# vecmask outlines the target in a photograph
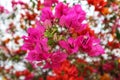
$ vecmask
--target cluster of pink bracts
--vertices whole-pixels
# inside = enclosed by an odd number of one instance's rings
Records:
[[[28,36],[23,36],[24,41],[24,45],[22,47],[23,50],[27,50],[28,52],[26,59],[31,62],[35,62],[36,61],[43,64],[43,68],[56,68],[60,66],[61,62],[62,62],[68,58],[71,55],[79,54],[84,52],[88,54],[90,56],[95,57],[93,56],[98,56],[104,53],[104,50],[100,44],[100,40],[90,31],[89,26],[86,22],[85,24],[86,16],[86,14],[82,9],[80,5],[75,5],[71,7],[67,4],[60,2],[52,9],[51,8],[47,6],[42,9],[41,12],[40,16],[40,20],[36,20],[36,27],[34,28],[30,28],[27,30]],[[56,48],[57,47],[59,48]]]

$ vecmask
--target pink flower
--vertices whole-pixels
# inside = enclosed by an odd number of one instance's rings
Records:
[[[45,20],[43,24],[45,27],[47,29],[52,27],[52,24],[50,20]]]
[[[35,50],[33,50],[29,52],[26,58],[28,61],[40,61],[41,59],[40,60],[41,54],[40,54]]]
[[[34,49],[35,50],[30,50],[26,58],[27,60],[32,62],[35,61],[41,61],[45,59],[46,59],[46,54],[48,53],[49,49],[48,45],[47,44],[47,39],[45,39],[47,38],[43,39],[38,42],[37,43]]]
[[[35,40],[34,42],[33,39],[29,37],[23,36],[22,38],[24,39],[24,43],[22,47],[22,50],[33,50],[36,44]]]
[[[67,27],[65,26],[66,22],[66,15],[62,15],[59,21],[59,24],[62,26]]]
[[[86,51],[84,52],[89,52],[91,49],[92,43],[92,39],[89,34],[88,32],[86,35],[82,35],[77,38],[78,42],[79,47],[80,45],[81,50]]]
[[[69,28],[73,28],[78,31],[81,31],[86,28],[85,24],[84,26],[82,22],[86,19],[85,18],[86,14],[85,13],[82,9],[80,5],[74,5],[73,7],[68,9],[66,12],[67,14],[61,16],[59,24],[62,26],[64,26],[68,28],[69,30]],[[58,17],[59,17],[59,16],[58,15]]]
[[[49,50],[49,48],[47,42],[48,41],[47,38],[42,38],[44,39],[37,40],[39,41],[35,43],[37,44],[35,44],[33,49],[31,49],[30,50],[26,58],[27,60],[32,61],[41,61],[45,59],[46,52],[47,54]],[[28,51],[30,46],[30,48],[31,48],[31,44],[33,43],[30,43],[30,45],[25,44],[29,47],[24,46]],[[31,39],[31,41],[32,41],[32,40]]]
[[[92,43],[92,47],[90,51],[88,53],[89,56],[98,56],[105,53],[104,50],[100,44],[100,40],[96,40],[96,38]]]
[[[79,33],[86,29],[87,28],[87,24],[79,24],[78,26],[74,27],[74,26],[70,28],[68,29],[72,29],[71,28],[74,29],[75,32]]]
[[[71,12],[75,13],[80,16],[83,17],[84,17],[85,20],[85,17],[86,13],[82,10],[82,7],[78,4],[77,4],[73,6],[69,11],[70,14]]]
[[[35,27],[37,28],[30,28],[27,30],[28,36],[23,36],[24,41],[24,45],[22,47],[23,50],[33,50],[35,47],[38,41],[43,37],[45,29],[43,28],[45,27],[39,26]]]
[[[31,51],[30,51],[26,57],[26,59],[32,63],[32,62],[37,61],[42,61],[46,59],[49,55],[48,53],[42,52],[41,51],[39,52],[35,49]]]
[[[0,6],[0,13],[3,13],[4,11],[4,7],[2,6]]]
[[[33,39],[33,41],[36,41],[40,39],[40,37],[41,37],[45,34],[42,32],[45,32],[40,29],[42,28],[29,28],[27,31],[29,37]]]
[[[6,12],[4,13],[9,13],[9,11],[8,10],[4,8],[5,7],[0,5],[0,14]]]
[[[87,52],[89,56],[98,56],[104,53],[104,50],[100,44],[100,40],[98,39],[96,39],[90,36],[88,32],[86,35],[82,35],[77,38],[78,43],[82,51]]]
[[[37,52],[42,53],[47,53],[49,50],[50,49],[47,43],[48,43],[48,39],[46,38],[42,38],[44,39],[40,39],[36,44],[35,48]]]
[[[40,18],[42,22],[43,20],[43,22],[47,20],[48,20],[52,21],[54,18],[54,17],[50,8],[48,7],[46,7],[42,9],[41,13],[41,17]]]
[[[68,10],[69,10],[68,5],[66,5],[61,2],[60,3],[59,2],[55,8],[55,17],[57,18],[61,18],[61,16],[66,15]]]
[[[36,29],[39,30],[40,34],[44,35],[45,29],[45,27],[40,24],[40,20],[36,20],[35,23],[36,21]]]
[[[76,44],[78,44],[76,39],[70,38],[66,41],[62,40],[59,42],[59,45],[64,49],[70,54],[76,53],[78,50],[78,45]]]
[[[58,0],[44,0],[44,6],[51,7],[52,5],[53,4],[58,3]]]
[[[46,60],[45,58],[46,63],[44,67],[45,68],[53,68],[51,69],[55,68],[58,68],[60,66],[61,62],[62,62],[67,58],[67,54],[63,53],[59,51],[55,51],[57,52],[51,53],[46,54]]]

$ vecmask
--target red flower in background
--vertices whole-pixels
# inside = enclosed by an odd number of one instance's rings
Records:
[[[120,48],[120,43],[119,43],[112,41],[110,42],[108,42],[109,47],[112,49],[116,48]]]
[[[114,63],[110,62],[109,63],[105,63],[103,66],[103,70],[107,72],[109,72],[113,70],[115,66],[114,67]]]
[[[29,12],[26,12],[26,16],[28,20],[35,20],[37,15],[37,13],[30,14]]]
[[[60,67],[61,62],[63,62],[67,57],[68,56],[64,53],[59,51],[56,51],[56,52],[48,54],[45,54],[45,58],[46,64],[44,67],[45,68],[52,68],[52,69]]]
[[[37,10],[40,10],[41,8],[41,1],[39,0],[37,0]]]
[[[4,8],[5,7],[0,5],[0,14],[6,12],[4,13],[9,13],[9,11],[8,10]]]
[[[0,13],[3,13],[4,11],[4,7],[2,6],[0,6]]]
[[[101,11],[107,4],[108,3],[104,0],[88,0],[88,3],[95,6],[95,10],[97,11]]]
[[[87,62],[81,59],[77,59],[76,63],[74,64],[73,64],[69,61],[67,60],[63,62],[62,63],[61,67],[57,68],[58,69],[53,69],[53,74],[55,75],[52,76],[48,75],[47,78],[47,80],[84,80],[84,77],[88,77],[88,71],[90,71],[91,75],[94,71],[94,69],[90,66],[87,65]],[[83,66],[84,64],[84,70],[81,66],[80,68],[81,64]]]

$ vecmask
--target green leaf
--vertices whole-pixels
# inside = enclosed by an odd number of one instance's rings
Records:
[[[32,7],[34,8],[35,7],[35,3],[34,1]]]
[[[119,62],[117,61],[119,60],[115,60],[114,63],[116,68],[118,69]]]
[[[118,29],[116,29],[116,36],[119,41],[120,39],[120,34]]]
[[[49,39],[48,42],[49,45],[53,45],[54,43],[54,41]]]
[[[29,63],[28,62],[26,66],[29,71],[32,71],[33,69],[32,65]]]
[[[17,61],[17,63],[20,59],[19,55],[17,55],[11,58],[12,61]]]
[[[55,27],[54,27],[50,30],[46,30],[45,35],[45,36],[49,38],[53,38],[54,33],[57,32],[57,28]]]
[[[66,3],[66,0],[62,1],[65,3]]]
[[[52,38],[53,37],[53,33],[52,35],[51,32],[47,30],[45,33],[45,36],[49,38]]]

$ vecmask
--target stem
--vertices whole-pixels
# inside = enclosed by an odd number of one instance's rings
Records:
[[[47,80],[47,77],[48,71],[47,71],[43,73],[43,80]]]

